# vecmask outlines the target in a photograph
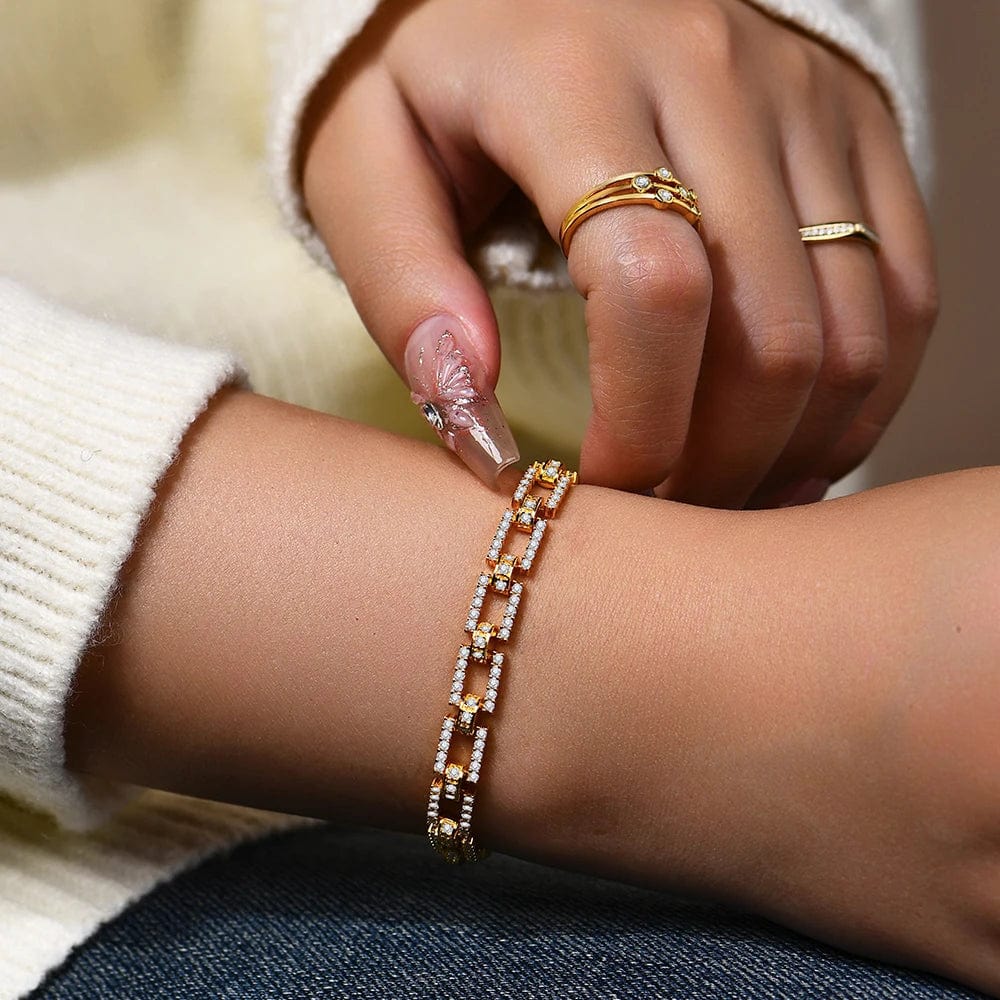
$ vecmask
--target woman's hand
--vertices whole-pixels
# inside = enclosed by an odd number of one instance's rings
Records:
[[[914,376],[937,309],[931,244],[921,201],[894,120],[875,83],[847,60],[738,0],[624,0],[615,4],[524,0],[405,0],[386,4],[335,66],[315,97],[303,139],[304,190],[309,211],[372,334],[450,443],[487,479],[517,453],[492,393],[499,367],[499,338],[488,298],[463,254],[463,240],[482,226],[516,184],[534,204],[553,238],[567,210],[594,185],[620,173],[666,165],[698,191],[704,219],[700,235],[677,214],[628,205],[587,220],[573,238],[569,274],[587,303],[593,409],[581,455],[584,481],[636,490],[661,485],[661,495],[714,506],[768,505],[817,495],[866,456],[899,406]],[[798,226],[837,220],[864,220],[884,239],[880,253],[853,241],[804,246]]]

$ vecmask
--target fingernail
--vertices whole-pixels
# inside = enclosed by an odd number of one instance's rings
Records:
[[[769,506],[782,508],[808,504],[821,501],[832,483],[829,479],[815,478],[797,483],[772,497]]]
[[[519,460],[519,451],[495,394],[487,385],[479,356],[470,344],[468,334],[463,324],[453,316],[441,314],[427,319],[415,328],[407,344],[404,360],[411,391],[411,398],[447,446],[453,450],[473,472],[489,485],[493,485],[500,471]]]

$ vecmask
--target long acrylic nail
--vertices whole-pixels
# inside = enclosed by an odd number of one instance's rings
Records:
[[[410,336],[405,352],[405,367],[411,390],[411,398],[447,446],[453,450],[477,476],[492,486],[501,471],[519,459],[519,451],[495,394],[487,385],[479,356],[470,344],[468,334],[463,324],[453,316],[442,314],[430,318],[418,325]]]

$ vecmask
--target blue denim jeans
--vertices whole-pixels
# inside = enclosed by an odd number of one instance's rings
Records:
[[[497,855],[478,865],[453,868],[441,863],[422,838],[328,825],[274,835],[213,858],[152,892],[103,927],[32,994],[32,1000],[274,1000],[278,998],[349,998],[353,1000],[408,1000],[462,997],[476,1000],[676,998],[680,1000],[781,1000],[788,997],[854,1000],[968,1000],[981,995],[936,978],[859,959],[749,916],[587,876],[574,875]]]

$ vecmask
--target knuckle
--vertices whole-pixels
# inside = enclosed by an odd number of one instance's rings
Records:
[[[736,26],[730,14],[718,3],[698,3],[689,7],[682,16],[684,31],[692,43],[691,51],[697,52],[699,61],[716,66],[732,67],[736,63],[739,49]]]
[[[694,322],[706,320],[712,297],[712,276],[706,257],[692,241],[680,239],[660,226],[626,234],[614,242],[612,252],[617,294],[628,303],[630,310],[649,314],[679,316]]]
[[[795,317],[787,320],[769,321],[755,333],[748,344],[746,361],[748,377],[756,383],[781,386],[791,391],[807,389],[813,385],[818,377],[823,363],[823,341],[821,328],[817,321]]]
[[[925,335],[929,334],[937,319],[940,309],[940,290],[933,266],[929,265],[924,267],[914,269],[912,273],[900,275],[901,293],[898,307],[901,321],[907,329],[918,331]]]
[[[857,335],[843,340],[837,340],[826,346],[819,379],[838,395],[854,397],[868,395],[878,384],[884,376],[889,362],[887,339],[877,333]]]
[[[786,83],[789,92],[808,98],[815,98],[826,90],[823,79],[822,67],[813,46],[802,39],[793,36],[785,47],[782,57],[782,78]]]

